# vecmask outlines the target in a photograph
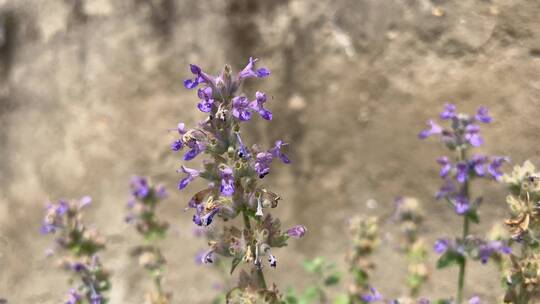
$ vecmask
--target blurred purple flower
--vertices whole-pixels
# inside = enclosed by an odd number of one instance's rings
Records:
[[[250,57],[248,63],[244,69],[240,72],[238,76],[239,80],[241,80],[254,77],[261,78],[262,78],[266,77],[270,75],[270,70],[264,67],[256,70],[254,70],[255,62],[259,60],[256,58]]]
[[[481,146],[483,144],[483,140],[479,133],[480,129],[478,125],[472,124],[470,124],[466,126],[464,136],[466,141],[470,144],[475,147]]]
[[[485,107],[481,106],[478,110],[475,116],[475,119],[483,123],[490,123],[492,120],[493,119],[489,116],[488,109]]]
[[[418,136],[420,139],[424,139],[432,135],[441,134],[443,130],[442,129],[441,127],[432,120],[427,121],[427,125],[430,127],[427,129],[425,129],[420,132]]]
[[[251,113],[249,107],[250,103],[246,96],[237,96],[232,99],[232,115],[242,121],[247,121],[251,119]]]
[[[440,118],[444,120],[452,119],[456,117],[456,107],[455,105],[450,103],[446,103],[444,107],[443,113],[442,111],[440,114]]]
[[[452,167],[452,165],[450,161],[447,156],[442,156],[437,159],[437,163],[441,166],[440,172],[440,176],[443,178],[445,178],[449,173]]]
[[[259,115],[263,118],[267,120],[272,120],[272,112],[264,108],[264,103],[266,102],[267,98],[266,99],[266,94],[258,91],[256,93],[256,99],[252,101],[251,100],[250,106],[252,109],[259,113]]]
[[[287,230],[286,234],[290,237],[300,238],[304,236],[307,231],[306,227],[305,227],[301,225],[297,225]]]
[[[183,189],[197,177],[199,176],[200,172],[197,170],[188,168],[184,166],[181,166],[181,171],[186,174],[186,178],[185,176],[178,184],[178,189],[181,190]]]

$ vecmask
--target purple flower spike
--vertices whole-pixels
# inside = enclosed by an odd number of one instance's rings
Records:
[[[438,239],[435,243],[433,248],[434,250],[437,254],[441,254],[448,250],[449,246],[450,245],[448,240],[446,239]]]
[[[263,78],[269,76],[270,74],[270,70],[264,67],[256,70],[254,70],[254,66],[256,61],[258,61],[258,59],[256,58],[250,57],[248,63],[244,69],[239,73],[238,77],[240,80],[255,77],[259,78]]]
[[[479,108],[475,116],[475,119],[483,123],[489,123],[493,120],[492,119],[489,115],[487,108],[482,106],[482,107]]]
[[[442,132],[442,128],[432,120],[430,120],[426,123],[429,127],[429,129],[422,130],[419,134],[418,136],[420,139],[424,139],[432,135],[441,134]]]
[[[251,113],[249,109],[249,105],[250,103],[246,96],[237,96],[232,99],[232,115],[242,121],[247,121],[251,119]]]
[[[371,303],[382,300],[382,296],[374,287],[370,288],[370,293],[361,295],[361,298],[364,302]]]
[[[460,183],[464,183],[468,178],[469,171],[469,167],[468,164],[464,163],[458,163],[456,166],[456,180]]]
[[[465,130],[465,138],[472,146],[477,147],[483,144],[483,140],[479,133],[480,130],[479,126],[472,124],[468,125]]]
[[[278,158],[284,163],[287,164],[291,163],[290,162],[289,158],[281,151],[282,147],[287,145],[287,144],[280,140],[279,140],[275,142],[275,146],[271,149],[270,148],[269,153],[271,153],[273,157]]]
[[[212,109],[212,105],[214,104],[214,100],[212,97],[212,88],[208,87],[204,87],[206,88],[200,88],[198,91],[198,95],[201,100],[201,102],[197,105],[199,110],[206,113],[210,112]]]
[[[458,195],[455,199],[455,211],[458,215],[462,215],[468,212],[470,208],[470,204],[468,200],[465,196]]]
[[[496,180],[500,180],[500,179],[503,174],[500,170],[500,168],[505,162],[509,162],[509,158],[507,157],[496,157],[492,158],[491,162],[488,167],[488,171],[491,176]]]
[[[225,196],[231,196],[234,192],[235,188],[234,187],[234,180],[232,168],[226,167],[222,169],[221,170],[221,185],[220,189],[221,193]]]
[[[272,120],[272,112],[264,108],[264,103],[266,102],[267,98],[266,99],[266,94],[258,91],[256,93],[256,99],[251,102],[250,105],[251,108],[259,113],[261,117],[265,119],[266,120]]]
[[[200,172],[197,170],[188,168],[184,166],[182,166],[181,169],[182,172],[188,175],[180,181],[177,186],[179,190],[182,190],[183,189],[197,177],[199,176]]]
[[[264,178],[269,172],[270,168],[270,165],[273,159],[273,157],[271,153],[267,152],[259,152],[256,157],[256,161],[254,167],[255,171],[258,173],[260,178]]]
[[[440,172],[440,176],[443,178],[445,178],[449,173],[452,167],[452,166],[448,158],[449,157],[444,156],[437,158],[437,164],[438,162],[441,167]]]
[[[306,227],[305,227],[301,225],[297,225],[287,230],[286,234],[290,237],[298,238],[302,238],[304,236],[307,231]]]
[[[455,105],[450,103],[446,103],[444,107],[444,111],[440,113],[440,118],[444,120],[452,119],[456,117],[456,107]]]

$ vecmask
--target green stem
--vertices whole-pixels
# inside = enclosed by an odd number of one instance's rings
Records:
[[[264,289],[265,291],[267,288],[267,287],[262,269],[258,268],[257,271],[257,276],[259,283],[260,287]],[[245,211],[242,212],[244,221],[245,228],[248,230],[251,230],[251,227],[250,220],[248,216]]]
[[[456,304],[461,304],[463,299],[463,294],[465,277],[466,263],[466,258],[464,258],[462,264],[461,262],[459,266],[458,287],[456,300]],[[469,226],[469,222],[468,218],[465,214],[464,216],[463,229],[463,240],[468,234]]]

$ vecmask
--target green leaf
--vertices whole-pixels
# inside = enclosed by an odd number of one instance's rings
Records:
[[[304,292],[300,298],[299,304],[308,304],[313,303],[316,299],[320,297],[321,292],[319,288],[315,286],[309,286]]]
[[[465,260],[464,256],[455,251],[449,250],[448,250],[438,259],[437,264],[437,268],[439,269],[447,267],[456,264],[454,265],[459,265],[464,264]]]
[[[349,297],[345,294],[340,294],[334,299],[333,304],[349,304]]]
[[[241,257],[236,257],[232,260],[231,264],[231,268],[230,272],[231,276],[238,265],[239,265],[243,258]]]
[[[474,223],[478,224],[480,222],[478,214],[476,210],[470,210],[466,215],[469,220]]]
[[[311,273],[318,274],[322,273],[324,262],[324,258],[320,257],[317,257],[310,261],[304,261],[303,265],[306,270],[307,271]]]
[[[324,283],[325,286],[330,286],[335,285],[339,283],[342,275],[338,272],[334,272],[325,278]]]
[[[298,298],[294,289],[289,287],[286,292],[285,299],[285,303],[288,304],[299,304],[299,302]]]

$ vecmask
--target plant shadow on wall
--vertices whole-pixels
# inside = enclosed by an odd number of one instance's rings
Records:
[[[197,89],[198,109],[207,116],[192,129],[181,123],[172,131],[178,135],[171,145],[173,153],[183,152],[183,160],[188,162],[206,155],[201,168],[182,166],[176,171],[181,174],[177,189],[184,190],[196,179],[207,180],[207,186],[193,195],[184,208],[193,212],[192,219],[201,237],[207,238],[208,246],[197,258],[199,264],[212,264],[223,274],[225,290],[215,298],[214,303],[257,303],[282,304],[333,303],[337,304],[378,303],[463,303],[476,304],[482,302],[467,277],[470,262],[479,261],[484,264],[492,259],[498,266],[506,294],[492,296],[506,303],[533,303],[537,297],[540,272],[539,231],[540,175],[529,161],[518,167],[509,175],[502,174],[502,166],[510,161],[508,157],[475,154],[474,149],[483,144],[479,125],[492,123],[492,118],[485,107],[481,107],[472,115],[457,112],[454,104],[446,104],[440,118],[449,124],[444,128],[432,120],[427,121],[428,128],[419,133],[420,140],[437,136],[450,153],[437,159],[442,185],[435,198],[447,205],[462,221],[461,233],[457,236],[440,238],[432,247],[438,255],[437,268],[458,267],[455,296],[441,295],[441,299],[432,300],[420,297],[425,282],[429,279],[428,248],[420,230],[425,215],[419,202],[415,198],[401,197],[396,199],[394,212],[387,219],[357,215],[349,221],[351,247],[346,254],[348,269],[342,271],[333,263],[321,257],[305,262],[306,281],[313,282],[303,290],[291,287],[280,290],[275,282],[268,282],[264,273],[278,268],[278,259],[287,256],[283,249],[291,238],[303,238],[308,230],[302,225],[289,225],[283,230],[281,221],[270,213],[271,209],[278,207],[281,197],[263,184],[275,163],[291,164],[286,152],[288,144],[278,139],[272,147],[247,144],[241,133],[251,120],[260,118],[272,122],[273,114],[267,107],[267,95],[260,91],[247,94],[242,91],[245,80],[270,77],[270,69],[256,66],[258,60],[250,57],[247,66],[236,75],[228,65],[216,76],[208,74],[195,64],[189,67],[194,77],[183,82],[186,89]],[[54,247],[48,254],[58,256],[61,265],[70,275],[73,288],[69,290],[65,303],[108,303],[112,280],[97,254],[105,248],[105,239],[83,222],[82,212],[92,202],[88,196],[73,202],[62,201],[47,206],[42,226],[42,233],[56,235]],[[167,236],[168,224],[159,218],[159,207],[167,195],[164,186],[155,186],[145,177],[134,177],[131,182],[131,192],[126,219],[142,237],[142,242],[133,248],[132,254],[147,272],[153,288],[146,296],[145,303],[157,304],[182,303],[182,294],[172,286],[164,286],[163,279],[166,262],[158,242]],[[375,266],[371,258],[381,244],[379,232],[386,225],[398,226],[400,231],[399,252],[406,257],[408,272],[404,280],[408,293],[404,295],[382,295],[372,283]],[[478,210],[482,204],[482,197],[472,191],[476,178],[509,184],[510,194],[506,199],[511,217],[504,222],[509,233],[494,230],[485,236],[473,232],[472,226],[480,221]],[[228,279],[237,274],[238,280]]]

